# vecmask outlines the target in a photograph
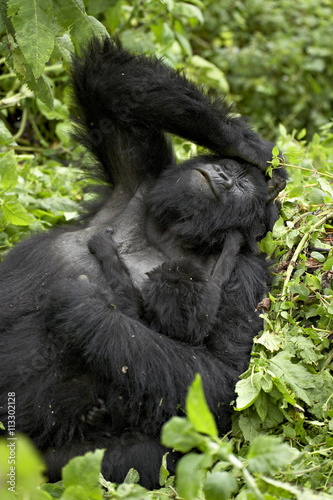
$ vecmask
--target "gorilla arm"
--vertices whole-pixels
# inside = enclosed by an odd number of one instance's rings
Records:
[[[152,171],[157,168],[156,162],[165,156],[166,146],[163,137],[157,135],[162,130],[188,139],[223,156],[238,157],[265,170],[272,158],[273,144],[264,140],[249,127],[243,119],[231,115],[231,109],[224,99],[212,99],[206,95],[183,75],[169,67],[157,58],[132,54],[107,38],[102,42],[95,37],[90,43],[83,58],[74,58],[73,84],[84,127],[91,133],[98,131],[121,139],[122,143],[126,138],[126,130],[131,130],[131,144],[142,143],[142,136],[150,145],[146,153],[146,167]],[[110,164],[112,169],[120,160],[114,157],[116,149],[113,138],[111,150],[106,144],[96,144],[88,139],[88,146],[99,158],[104,165]],[[154,162],[149,156],[149,150],[154,153]],[[160,148],[159,155],[154,152]],[[151,140],[146,139],[151,134]],[[112,129],[116,124],[117,130]]]

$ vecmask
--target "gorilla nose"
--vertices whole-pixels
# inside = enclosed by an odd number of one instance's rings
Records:
[[[234,184],[234,180],[232,176],[224,170],[223,169],[223,168],[218,165],[214,165],[214,168],[221,180],[221,184],[227,189],[231,189]]]
[[[222,171],[219,174],[220,177],[222,181],[222,185],[227,189],[231,189],[234,184],[234,179],[229,175]]]

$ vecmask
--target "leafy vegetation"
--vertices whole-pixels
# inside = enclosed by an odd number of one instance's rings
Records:
[[[115,32],[127,47],[155,52],[176,67],[186,67],[186,72],[196,80],[232,97],[241,112],[249,115],[265,137],[275,136],[285,154],[290,180],[281,196],[282,214],[273,231],[261,243],[261,248],[275,260],[276,271],[270,296],[263,302],[265,325],[263,333],[256,338],[249,368],[238,383],[232,433],[222,438],[217,437],[214,423],[205,403],[199,379],[194,380],[187,402],[187,419],[173,419],[164,428],[162,438],[164,443],[186,453],[178,467],[176,480],[168,476],[164,466],[161,470],[161,490],[149,493],[136,483],[137,474],[131,470],[123,486],[114,486],[99,477],[101,451],[75,459],[63,470],[63,483],[41,487],[43,465],[29,443],[22,438],[17,449],[17,499],[99,499],[103,498],[150,499],[160,498],[261,500],[290,499],[333,499],[333,299],[333,205],[333,191],[332,68],[329,27],[333,19],[333,9],[330,0],[301,0],[297,3],[250,0],[202,2],[198,0],[184,2],[176,0],[155,1],[79,0],[5,0],[0,5],[0,93],[0,249],[2,253],[32,231],[39,231],[75,217],[79,202],[88,197],[81,189],[86,183],[78,166],[85,160],[83,151],[73,143],[69,135],[70,96],[67,73],[71,51],[80,49],[93,33]],[[8,451],[5,441],[0,444],[0,497],[6,500],[14,497],[7,484]],[[196,151],[194,145],[178,140],[178,156],[183,158]]]
[[[237,103],[242,114],[250,116],[265,136],[274,136],[279,123],[283,123],[286,127],[300,130],[306,128],[309,134],[313,135],[321,125],[325,125],[332,112],[333,92],[331,81],[333,74],[333,56],[330,47],[333,6],[331,0],[301,0],[296,3],[285,0],[277,2],[273,0],[225,0],[221,2],[210,0],[205,2],[206,22],[198,27],[193,34],[194,50],[199,50],[203,57],[218,65],[227,76],[233,101]]]
[[[123,484],[117,486],[105,480],[99,473],[104,450],[97,450],[73,459],[62,469],[62,481],[56,484],[46,484],[40,485],[43,479],[42,472],[43,466],[38,454],[24,437],[19,437],[16,460],[15,490],[21,498],[41,500],[51,500],[58,497],[62,500],[77,499],[102,500],[108,498],[121,499],[160,500],[164,498],[171,498],[189,500],[199,499],[214,500],[227,500],[233,498],[249,500],[279,500],[283,498],[302,500],[327,500],[333,497],[324,493],[315,493],[308,488],[290,484],[284,479],[292,474],[292,467],[304,460],[304,454],[273,436],[259,435],[252,440],[249,446],[243,448],[243,455],[237,456],[233,451],[233,442],[218,437],[216,425],[205,400],[200,376],[197,375],[190,388],[186,403],[187,418],[174,417],[163,428],[162,443],[185,454],[180,460],[177,468],[176,477],[168,477],[168,472],[162,464],[160,478],[161,489],[150,492],[136,483],[139,478],[136,471],[130,470]],[[11,478],[8,462],[8,450],[4,439],[0,443],[0,468]],[[12,492],[8,490],[7,485],[4,481],[0,486],[1,499],[8,500],[12,499]],[[280,477],[275,480],[274,475]]]

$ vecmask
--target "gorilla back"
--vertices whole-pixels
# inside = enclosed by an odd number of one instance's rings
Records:
[[[16,393],[16,430],[28,434],[45,456],[50,481],[59,480],[61,467],[72,457],[96,448],[106,448],[102,472],[109,481],[121,482],[131,466],[139,471],[142,484],[150,488],[158,486],[158,472],[165,449],[158,443],[161,426],[173,415],[182,414],[187,389],[197,372],[201,373],[208,403],[222,433],[228,430],[235,383],[247,366],[254,336],[261,328],[261,321],[254,309],[267,290],[268,278],[265,256],[259,253],[256,242],[272,227],[278,212],[273,200],[284,184],[284,171],[269,181],[263,173],[271,155],[272,145],[263,140],[239,118],[231,117],[229,108],[223,100],[212,100],[184,77],[155,58],[131,54],[109,40],[93,39],[82,58],[74,58],[72,75],[77,121],[76,138],[90,150],[96,159],[91,175],[103,178],[108,188],[99,204],[74,225],[33,236],[10,251],[0,268],[0,421],[7,425],[7,393]],[[185,137],[209,149],[211,154],[192,159],[180,165],[175,164],[172,145],[165,132]],[[173,452],[168,457],[171,472],[177,457]]]

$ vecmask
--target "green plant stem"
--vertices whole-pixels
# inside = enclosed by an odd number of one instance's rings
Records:
[[[298,477],[299,476],[304,476],[302,475],[307,474],[321,469],[322,467],[322,465],[318,465],[311,468],[302,470],[298,472],[294,472],[294,476]]]
[[[48,143],[43,137],[35,121],[33,116],[31,114],[30,118],[30,122],[36,136],[38,140],[42,145],[45,148],[49,148],[49,144]]]
[[[59,63],[58,64],[50,65],[51,66],[46,66],[44,70],[46,73],[54,71],[59,71],[64,69],[63,66],[63,64]]]
[[[230,453],[227,457],[230,462],[234,467],[242,472],[244,479],[248,486],[252,491],[257,498],[259,500],[264,500],[264,497],[257,486],[253,477],[246,468],[244,464],[234,455]]]
[[[299,166],[292,164],[284,163],[283,166],[303,170],[310,172],[312,173],[310,174],[317,174],[321,176],[325,176],[331,178],[333,178],[333,174],[326,172],[321,172],[314,168],[313,169]]]
[[[0,80],[2,80],[8,78],[16,78],[16,75],[13,73],[6,73],[2,75],[0,75]]]
[[[285,299],[287,295],[287,290],[288,284],[291,278],[295,265],[300,254],[304,248],[308,239],[312,232],[325,223],[329,219],[333,217],[333,210],[328,210],[324,216],[317,222],[304,234],[295,251],[291,259],[287,269],[286,276],[283,287],[281,296],[281,300]]]

